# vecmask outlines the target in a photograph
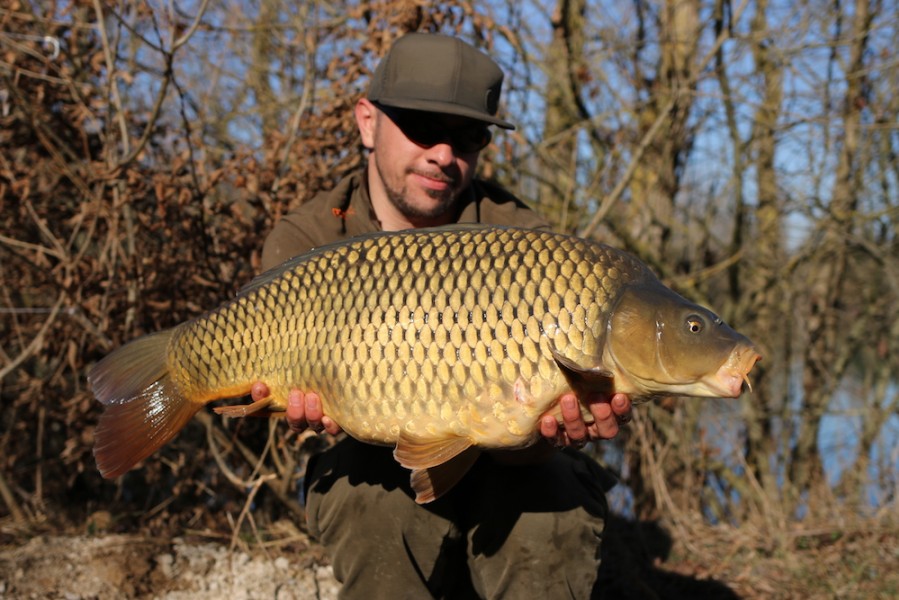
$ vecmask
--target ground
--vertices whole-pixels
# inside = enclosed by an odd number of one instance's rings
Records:
[[[162,540],[141,534],[27,533],[0,518],[0,598],[109,599],[115,598],[210,599],[335,599],[338,589],[323,549],[298,530],[280,530],[270,544],[191,533]],[[610,524],[617,538],[626,540],[627,548],[609,545],[618,565],[604,598],[802,598],[891,599],[899,596],[899,529],[894,520],[882,518],[819,526],[804,524],[773,533],[762,527],[713,527],[699,524],[639,525],[622,520]]]
[[[254,599],[304,600],[336,598],[338,585],[318,548],[292,544],[293,548],[258,549],[249,553],[240,549],[231,550],[229,544],[188,537],[161,540],[139,535],[106,535],[100,536],[75,535],[71,536],[37,536],[18,547],[0,549],[0,598],[34,598],[91,599],[136,598],[249,600]]]

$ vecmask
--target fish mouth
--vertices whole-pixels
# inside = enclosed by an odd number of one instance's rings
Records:
[[[761,356],[755,347],[750,345],[735,348],[728,359],[716,372],[713,385],[723,397],[737,398],[741,395],[744,382],[751,393],[752,385],[749,377],[749,373],[757,361],[761,360]]]

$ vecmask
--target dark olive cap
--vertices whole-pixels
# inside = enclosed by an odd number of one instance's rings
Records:
[[[504,73],[491,58],[459,39],[439,34],[410,33],[397,40],[379,64],[373,76],[368,94],[369,100],[386,106],[462,116],[490,123],[506,129],[514,129],[514,125],[496,117]]]

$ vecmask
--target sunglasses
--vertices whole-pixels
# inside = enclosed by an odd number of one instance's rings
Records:
[[[428,148],[441,143],[447,143],[458,153],[465,154],[478,152],[487,146],[492,138],[492,134],[487,125],[475,125],[456,127],[446,124],[439,114],[406,109],[399,109],[378,105],[379,109],[398,127],[409,140],[420,146]]]

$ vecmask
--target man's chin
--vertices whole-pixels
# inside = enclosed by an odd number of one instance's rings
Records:
[[[408,216],[429,220],[441,218],[451,211],[455,203],[453,195],[445,193],[435,194],[430,191],[426,191],[423,196],[417,199],[413,202],[406,202],[402,208],[404,213]]]

